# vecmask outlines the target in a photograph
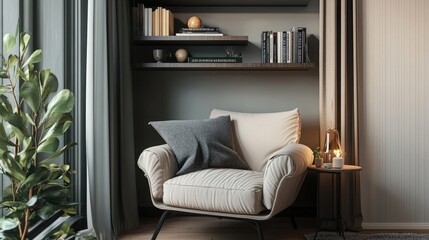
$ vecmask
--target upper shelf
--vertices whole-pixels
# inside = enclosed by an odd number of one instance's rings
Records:
[[[220,7],[224,6],[233,7],[240,7],[244,6],[253,7],[277,7],[281,6],[296,7],[303,7],[307,6],[310,0],[245,0],[247,1],[239,0],[178,0],[148,0],[143,2],[150,6],[176,7]]]
[[[146,36],[141,38],[143,39],[133,41],[138,45],[169,45],[173,44],[186,45],[224,45],[222,46],[231,45],[240,45],[244,46],[248,44],[248,36]]]
[[[141,63],[133,65],[136,70],[193,70],[191,71],[200,70],[217,70],[240,71],[304,71],[313,69],[316,65],[313,63]]]

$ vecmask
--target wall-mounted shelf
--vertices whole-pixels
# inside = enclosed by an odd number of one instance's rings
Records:
[[[218,70],[241,71],[301,71],[310,70],[315,67],[315,63],[283,63],[285,64],[277,63],[141,63],[134,66],[135,70],[188,70],[192,71],[205,70]]]
[[[221,6],[226,7],[247,7],[245,6],[254,7],[264,7],[268,6],[279,7],[303,7],[307,6],[310,0],[245,0],[247,1],[239,0],[202,0],[198,1],[192,0],[148,0],[144,2],[150,6],[178,7],[217,7]]]
[[[133,41],[137,45],[221,45],[225,46],[236,45],[240,45],[244,46],[248,44],[248,36],[148,36],[141,39]]]

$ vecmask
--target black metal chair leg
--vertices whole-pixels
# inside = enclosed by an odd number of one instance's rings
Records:
[[[157,236],[159,233],[163,224],[168,216],[169,214],[170,216],[170,211],[165,211],[161,217],[159,221],[155,230],[151,239],[154,240],[156,240]]]
[[[295,220],[293,212],[291,208],[288,208],[288,209],[290,216],[293,228],[296,230],[297,229],[297,225]]]
[[[257,230],[259,238],[259,240],[264,240],[264,235],[263,237],[262,229],[260,225],[260,222],[255,220],[251,222],[255,223],[254,224]]]

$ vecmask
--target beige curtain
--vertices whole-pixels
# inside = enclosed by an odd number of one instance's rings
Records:
[[[341,139],[342,146],[346,154],[345,158],[346,164],[359,165],[358,148],[358,105],[357,107],[358,100],[357,85],[359,77],[357,73],[358,52],[356,47],[358,43],[357,26],[357,9],[356,0],[320,0],[320,101],[320,143],[323,144],[327,128],[334,128],[339,130]],[[343,219],[346,223],[346,230],[361,230],[362,220],[360,196],[360,183],[359,174],[345,174],[342,180],[342,211]],[[330,181],[322,181],[321,184],[330,184]],[[323,205],[328,202],[322,200]],[[328,186],[322,186],[323,190]]]

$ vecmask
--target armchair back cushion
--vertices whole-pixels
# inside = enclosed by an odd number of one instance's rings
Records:
[[[211,113],[210,118],[229,115],[231,119],[232,123],[234,143],[234,147],[236,151],[240,156],[249,166],[254,171],[263,171],[268,161],[271,154],[283,147],[291,143],[298,143],[301,135],[301,121],[298,109],[283,112],[269,113],[246,113],[236,112],[214,109]]]

